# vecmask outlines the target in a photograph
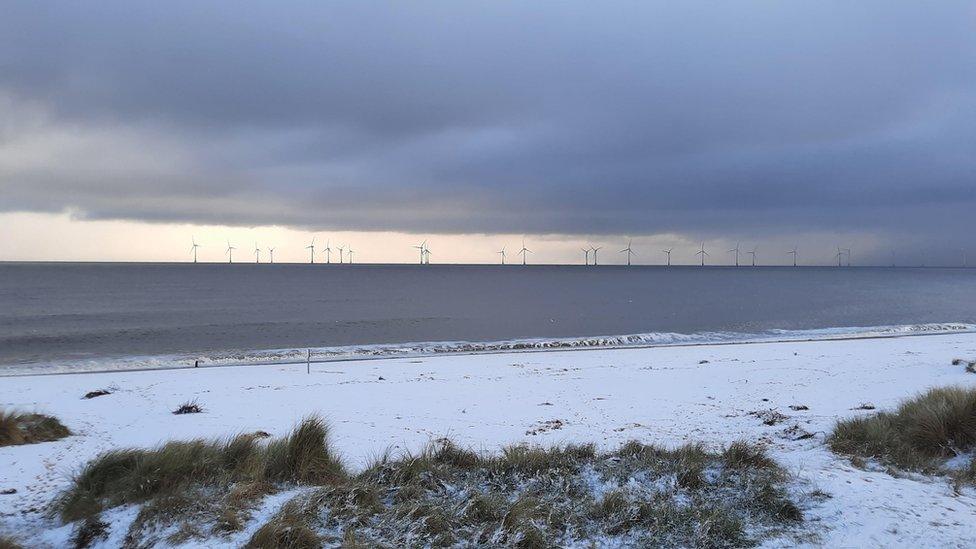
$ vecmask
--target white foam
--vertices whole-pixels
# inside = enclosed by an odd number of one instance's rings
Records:
[[[12,375],[177,368],[192,367],[197,360],[202,366],[267,365],[304,362],[310,350],[312,362],[391,357],[418,357],[453,353],[461,354],[589,348],[640,347],[745,343],[890,337],[976,332],[976,324],[958,323],[918,324],[863,327],[839,327],[801,330],[771,330],[753,333],[722,331],[685,334],[666,332],[567,338],[534,338],[484,342],[459,341],[423,342],[277,349],[216,351],[200,354],[178,354],[147,356],[112,357],[13,364],[0,366],[1,375]]]

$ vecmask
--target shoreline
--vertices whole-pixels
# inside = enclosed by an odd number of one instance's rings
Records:
[[[1,373],[4,368],[15,369],[28,363],[0,364],[0,378],[77,375],[117,372],[167,371],[209,368],[228,368],[357,362],[378,360],[413,359],[447,356],[476,356],[514,353],[521,354],[572,351],[598,351],[740,345],[801,343],[808,342],[861,340],[940,336],[959,334],[976,333],[976,325],[959,322],[946,322],[923,325],[861,327],[843,327],[803,330],[795,332],[823,332],[833,330],[852,330],[851,333],[826,334],[819,336],[776,337],[733,340],[710,340],[663,343],[644,343],[609,345],[565,344],[559,343],[631,337],[643,334],[594,336],[571,338],[543,338],[481,342],[464,341],[450,342],[408,342],[401,344],[371,344],[338,347],[353,350],[374,347],[392,349],[403,346],[430,347],[457,345],[482,346],[497,346],[497,348],[481,350],[451,350],[410,353],[368,354],[313,358],[314,352],[337,348],[333,347],[309,348],[313,353],[311,360],[288,360],[244,361],[225,363],[202,363],[198,366],[184,365],[106,369],[83,369],[76,371]],[[280,352],[302,352],[305,348],[280,348],[282,349],[242,350],[237,352],[265,353]],[[917,332],[908,331],[885,333],[878,330],[923,327]],[[116,356],[89,359],[91,361],[120,361],[127,357]],[[151,355],[138,358],[169,357],[182,356],[173,354],[169,355]],[[925,330],[926,326],[958,327]],[[194,360],[191,355],[181,355],[187,358],[171,360]],[[525,345],[521,348],[503,347],[506,345]],[[531,347],[534,342],[543,344],[543,347]],[[696,334],[679,334],[691,336]]]

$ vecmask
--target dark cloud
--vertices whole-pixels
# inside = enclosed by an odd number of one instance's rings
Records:
[[[0,181],[3,210],[58,211],[69,207],[88,217],[435,232],[632,233],[672,232],[727,236],[842,231],[911,238],[921,247],[938,243],[954,249],[975,244],[968,226],[976,201],[976,37],[972,2],[617,2],[611,3],[301,2],[4,2],[0,24],[0,91],[10,123],[0,129]]]

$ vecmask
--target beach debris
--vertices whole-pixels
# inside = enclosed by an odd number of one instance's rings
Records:
[[[793,424],[793,425],[783,430],[783,435],[793,441],[797,441],[809,439],[814,437],[814,433],[808,432],[804,428],[797,424]]]
[[[0,490],[0,495],[10,495],[15,494],[17,493],[17,489],[13,488],[9,488],[9,489]]]
[[[749,412],[748,415],[754,416],[761,420],[764,425],[771,426],[775,425],[788,419],[790,417],[774,409],[768,409],[766,410],[761,410]]]
[[[556,419],[539,422],[537,426],[526,431],[526,436],[534,436],[548,432],[562,429],[565,425],[564,420]]]
[[[702,364],[707,364],[710,362],[707,360],[703,360],[705,359],[699,361],[700,366]]]
[[[809,410],[809,407],[805,405],[797,404],[793,404],[795,405],[790,405],[789,408],[794,411],[802,411]]]
[[[202,407],[194,399],[193,401],[189,401],[182,404],[175,410],[172,413],[176,415],[199,413],[203,412]]]
[[[386,379],[382,376],[379,376],[378,379],[379,381],[383,381]]]
[[[81,398],[86,399],[90,399],[106,395],[112,394],[112,391],[105,389],[97,389],[99,390],[89,391]]]
[[[969,362],[964,370],[969,373],[976,373],[976,361],[972,362]]]
[[[552,406],[554,405],[550,402],[546,401],[547,402],[543,402],[537,405],[541,406]]]
[[[862,403],[855,407],[851,409],[854,410],[873,410],[877,408],[872,404],[868,403],[867,403]]]

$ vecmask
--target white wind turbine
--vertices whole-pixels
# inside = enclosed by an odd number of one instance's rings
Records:
[[[602,250],[602,246],[600,247],[591,247],[591,249],[593,253],[593,265],[596,266],[598,265],[597,260],[597,253],[601,248]]]
[[[526,254],[529,253],[534,253],[525,246],[524,237],[522,243],[522,247],[518,254],[522,256],[522,265],[525,266],[526,264]]]
[[[268,251],[270,258],[270,263],[273,264],[274,262],[274,254],[275,248],[273,247],[269,247]]]
[[[347,249],[348,257],[348,263],[351,264],[353,263],[353,257],[354,251],[351,247],[351,246]]]
[[[304,248],[310,250],[310,264],[314,264],[315,242],[315,237],[314,234],[310,244]]]
[[[727,254],[728,253],[734,253],[734,262],[736,267],[740,266],[739,265],[739,245],[738,241],[735,247],[735,248],[728,250]]]
[[[232,253],[236,248],[232,246],[228,239],[226,253],[227,254],[229,259],[229,263],[232,263]]]
[[[500,259],[501,265],[505,265],[506,251],[505,247],[503,247],[500,251],[496,252],[500,255]]]
[[[424,248],[422,253],[424,258],[425,264],[429,264],[430,260],[431,252],[425,241],[425,243]]]
[[[255,256],[255,263],[260,263],[260,250],[255,242],[254,254]]]
[[[581,252],[582,251],[585,253],[584,260],[586,266],[590,265],[589,264],[589,257],[590,249],[585,248],[581,248]]]
[[[754,267],[756,266],[757,252],[758,247],[754,247],[753,250],[746,252],[752,256],[751,260],[752,260],[751,266]]]
[[[200,246],[195,242],[195,237],[191,236],[191,240],[192,244],[191,247],[191,251],[193,255],[193,263],[197,263],[197,250]]]
[[[327,264],[331,264],[331,252],[332,250],[330,246],[330,242],[331,241],[327,240],[327,243],[323,251],[326,255],[327,260]]]
[[[343,245],[339,245],[341,246],[337,246],[340,256],[340,264],[344,264],[344,252],[345,246]]]
[[[706,256],[709,256],[708,252],[706,252],[704,246],[704,242],[702,242],[701,245],[701,249],[695,254],[701,256],[701,266],[704,267],[705,265],[705,260]]]
[[[845,248],[844,250],[846,253],[848,258],[847,265],[849,267],[851,266],[852,262],[852,250],[849,248]]]
[[[793,267],[797,267],[797,249],[794,245],[794,248],[788,252],[787,251],[788,255],[792,255],[793,263]]]
[[[671,267],[671,253],[673,249],[674,248],[669,248],[665,250],[662,251],[667,254],[667,266]]]
[[[627,247],[618,253],[627,253],[627,265],[630,266],[631,264],[631,255],[638,255],[632,249],[632,240],[630,240]]]
[[[424,264],[426,245],[426,240],[425,240],[419,245],[415,245],[412,247],[419,250],[420,258],[420,264]]]
[[[835,256],[837,259],[837,266],[840,267],[842,266],[842,260],[844,253],[838,246],[836,255]]]

